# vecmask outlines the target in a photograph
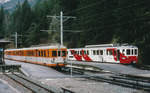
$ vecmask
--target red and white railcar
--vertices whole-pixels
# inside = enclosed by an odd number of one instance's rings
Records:
[[[138,61],[138,48],[135,46],[130,45],[126,44],[102,44],[100,45],[88,45],[84,47],[86,48],[78,48],[68,49],[68,54],[67,59],[69,60],[86,61],[91,62],[93,61],[102,62],[119,63],[126,64],[137,63]]]

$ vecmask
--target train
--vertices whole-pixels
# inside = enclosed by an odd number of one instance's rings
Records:
[[[70,60],[80,61],[91,62],[101,62],[114,63],[129,64],[133,64],[131,63],[136,64],[138,61],[138,47],[132,45],[126,44],[102,44],[98,45],[87,45],[83,48],[76,48],[68,49],[68,54],[67,59]]]
[[[56,45],[52,45],[54,46],[46,46],[34,47],[26,48],[10,49],[6,49],[5,52],[5,59],[17,61],[22,62],[24,62],[36,64],[47,66],[54,67],[58,67],[65,66],[64,61],[66,59],[67,53],[67,48],[64,46]]]
[[[42,65],[53,67],[58,67],[65,66],[65,62],[68,60],[75,61],[94,62],[104,63],[102,62],[113,63],[130,64],[134,63],[135,65],[138,61],[138,47],[132,45],[124,44],[102,44],[98,45],[87,45],[83,48],[68,48],[64,46],[59,45],[43,46],[26,48],[10,49],[6,49],[5,52],[5,59],[13,60],[21,62],[25,62]]]

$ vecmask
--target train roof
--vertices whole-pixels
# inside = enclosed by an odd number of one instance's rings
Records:
[[[92,48],[105,47],[125,47],[134,48],[138,48],[135,46],[127,44],[129,43],[125,43],[123,44],[105,44],[93,45],[86,45],[85,48]]]
[[[42,46],[34,47],[24,48],[12,49],[6,49],[6,51],[9,50],[26,50],[39,49],[49,49],[62,48],[67,48],[65,46],[57,45],[52,45],[50,46]]]
[[[87,45],[83,48],[71,48],[74,49],[82,49],[89,48],[87,49],[100,48],[139,48],[137,47],[132,45],[126,44],[101,44],[99,45]]]

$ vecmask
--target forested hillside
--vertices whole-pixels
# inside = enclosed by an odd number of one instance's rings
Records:
[[[18,37],[19,41],[19,47],[27,47],[33,45],[51,43],[60,42],[59,38],[59,21],[55,19],[50,18],[46,17],[49,15],[53,16],[55,15],[59,16],[61,11],[63,11],[65,16],[73,16],[77,19],[68,19],[64,24],[64,30],[73,30],[69,32],[64,32],[64,43],[69,47],[83,47],[84,45],[91,44],[117,43],[127,43],[132,44],[138,46],[139,50],[139,62],[142,62],[146,64],[150,64],[149,60],[150,44],[150,9],[149,0],[44,0],[40,0],[31,8],[27,0],[22,4],[18,3],[14,12],[12,13],[8,13],[4,11],[3,7],[1,8],[0,13],[0,37],[3,38],[13,39],[12,35],[16,32],[22,36]],[[43,32],[40,30],[52,30],[48,32]]]

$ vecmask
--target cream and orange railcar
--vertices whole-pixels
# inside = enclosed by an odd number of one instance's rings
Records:
[[[5,59],[13,60],[21,62],[26,62],[30,63],[43,65],[48,66],[54,67],[58,66],[62,66],[66,65],[64,63],[66,58],[67,52],[67,48],[65,46],[61,46],[58,45],[54,46],[47,46],[37,47],[27,48],[13,49],[9,49],[5,50]]]

